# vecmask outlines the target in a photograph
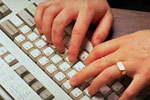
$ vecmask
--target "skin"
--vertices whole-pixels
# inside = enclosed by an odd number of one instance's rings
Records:
[[[35,16],[35,22],[37,27],[39,31],[45,35],[49,43],[53,43],[55,45],[59,52],[64,52],[65,48],[63,41],[64,32],[65,28],[71,21],[76,20],[76,22],[72,31],[71,41],[70,44],[69,48],[69,52],[68,57],[69,55],[69,60],[73,62],[76,61],[78,54],[88,28],[91,23],[94,23],[98,25],[96,30],[92,38],[92,42],[94,46],[105,40],[108,34],[113,22],[113,17],[109,6],[106,0],[48,0],[38,5]]]
[[[127,75],[133,78],[132,82],[131,83],[120,98],[118,99],[121,100],[133,100],[133,99],[141,90],[144,87],[150,83],[150,71],[149,73],[150,67],[150,44],[149,46],[150,41],[149,36],[150,38],[150,30],[142,30],[129,35],[127,35],[108,41],[103,43],[96,46],[90,54],[86,61],[86,66],[83,70],[79,71],[76,75],[71,78],[70,82],[73,87],[82,83],[86,80],[91,77],[95,76],[97,77],[93,80],[88,89],[89,93],[93,95],[94,94],[104,85],[107,84],[113,80],[114,80],[121,77],[122,75],[116,64],[117,62],[121,61],[125,67]]]
[[[91,77],[96,76],[96,77],[92,82],[89,87],[89,93],[93,95],[98,91],[100,87],[122,76],[121,73],[116,64],[118,61],[122,61],[126,69],[127,75],[133,78],[133,80],[129,86],[120,98],[120,100],[132,100],[142,88],[150,83],[150,72],[149,74],[150,66],[150,44],[149,46],[150,41],[149,36],[150,38],[150,30],[145,30],[136,32],[132,34],[123,36],[103,43],[100,42],[104,41],[108,34],[113,22],[113,19],[110,8],[106,0],[48,0],[38,5],[35,16],[35,22],[40,33],[45,35],[49,43],[53,43],[60,52],[64,52],[64,48],[63,37],[65,28],[72,20],[76,20],[76,22],[72,32],[71,42],[69,48],[69,61],[75,61],[78,55],[79,50],[89,26],[91,22],[92,23],[98,24],[97,28],[92,38],[92,42],[94,46],[95,46],[93,50],[90,54],[86,61],[86,67],[80,71],[73,77],[70,80],[71,85],[74,86],[81,84],[86,80]]]

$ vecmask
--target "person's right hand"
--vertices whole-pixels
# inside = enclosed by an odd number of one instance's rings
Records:
[[[97,23],[98,25],[96,30],[92,38],[92,41],[93,45],[96,45],[103,41],[104,41],[107,36],[112,25],[113,19],[111,11],[109,6],[106,0],[48,0],[38,5],[35,16],[35,22],[37,27],[40,32],[40,33],[44,33],[49,43],[53,43],[60,52],[64,52],[64,48],[63,37],[65,28],[72,20],[76,20],[76,22],[73,29],[72,34],[71,40],[69,48],[69,59],[70,61],[74,61],[76,60],[81,46],[84,39],[86,33],[91,22]]]

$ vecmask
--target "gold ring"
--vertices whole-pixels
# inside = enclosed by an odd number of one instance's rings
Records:
[[[120,70],[122,75],[125,75],[126,73],[125,67],[124,66],[122,62],[117,62],[117,65],[119,69]]]

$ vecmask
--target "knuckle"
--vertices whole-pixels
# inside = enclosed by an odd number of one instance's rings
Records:
[[[55,12],[57,8],[55,5],[52,5],[46,9],[45,10],[45,14],[48,15]]]
[[[92,0],[88,0],[87,3],[87,7],[86,7],[88,12],[93,12],[94,8],[93,10]]]

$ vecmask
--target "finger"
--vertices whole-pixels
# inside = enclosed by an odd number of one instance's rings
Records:
[[[54,19],[61,10],[62,8],[60,6],[52,5],[50,6],[49,7],[45,9],[44,14],[42,21],[42,31],[46,37],[49,43],[52,43],[51,36],[52,24]]]
[[[113,53],[113,54],[107,56],[102,58],[103,59],[99,59],[93,62],[92,63],[85,67],[84,68],[83,70],[79,71],[76,75],[71,78],[70,82],[72,86],[75,86],[80,84],[84,82],[91,77],[92,77],[100,73],[105,69],[108,67],[113,65],[117,63],[115,62],[118,62],[119,57],[117,53]]]
[[[101,20],[97,28],[96,27],[96,32],[95,30],[94,34],[92,38],[92,42],[94,46],[95,46],[104,41],[106,38],[111,28],[113,21],[113,17],[110,10],[108,10]]]
[[[110,40],[108,41],[103,43],[95,47],[89,55],[85,62],[86,65],[90,64],[92,61],[93,63],[93,61],[105,56],[114,52],[117,50],[118,50],[119,46],[119,43],[115,40]]]
[[[80,47],[84,39],[84,37],[92,20],[93,16],[93,13],[89,12],[83,10],[83,11],[80,12],[77,18],[74,28],[73,28],[71,40],[69,48],[69,60],[71,61],[75,61],[77,58],[78,52],[79,54]]]
[[[52,0],[50,1],[46,1],[42,3],[39,4],[35,12],[35,15],[34,20],[37,27],[40,33],[42,33],[42,22],[44,11],[44,10],[55,1]]]
[[[64,46],[63,39],[65,27],[70,23],[75,15],[75,12],[70,10],[71,9],[63,9],[57,16],[54,20],[52,28],[52,41],[58,50],[58,51],[63,52],[64,52]]]
[[[122,96],[121,96],[119,100],[133,100],[133,99],[142,89],[143,87],[144,89],[144,85],[145,86],[147,81],[146,80],[146,79],[139,75],[138,75],[136,76],[135,76],[133,80],[129,86],[125,91]]]
[[[112,66],[107,68],[96,77],[92,82],[88,89],[89,94],[93,94],[92,95],[96,93],[98,90],[99,92],[100,87],[101,87],[107,84],[116,79],[121,77],[121,73],[117,66],[115,65]]]

